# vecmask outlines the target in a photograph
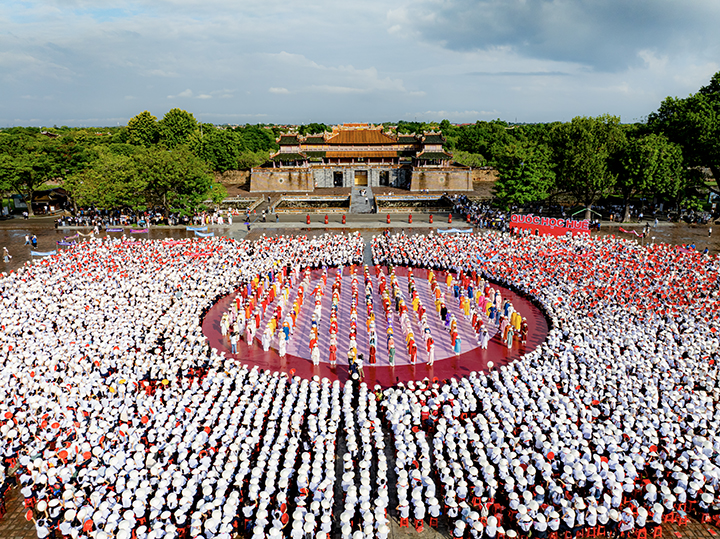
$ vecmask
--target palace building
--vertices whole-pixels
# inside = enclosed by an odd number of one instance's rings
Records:
[[[471,173],[469,168],[453,164],[452,155],[443,148],[445,139],[440,132],[427,132],[420,135],[397,134],[383,130],[383,126],[375,126],[368,124],[345,124],[333,127],[332,132],[302,137],[295,133],[284,133],[277,139],[280,149],[271,156],[271,162],[261,167],[253,168],[251,172],[251,191],[310,192],[317,188],[364,186],[379,187],[388,186],[407,189],[411,191],[456,191],[472,189]]]

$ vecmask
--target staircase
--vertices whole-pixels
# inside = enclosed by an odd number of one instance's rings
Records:
[[[350,213],[354,214],[373,213],[374,211],[374,196],[370,187],[371,186],[353,186],[351,194],[350,209]],[[365,191],[365,195],[361,194]]]

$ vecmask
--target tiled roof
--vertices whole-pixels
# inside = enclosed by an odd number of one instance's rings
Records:
[[[394,138],[376,129],[360,129],[356,130],[341,130],[326,140],[325,144],[337,145],[384,144],[396,144],[397,142]]]
[[[451,155],[445,152],[422,152],[416,156],[417,159],[424,160],[446,160],[451,158]]]
[[[299,144],[299,140],[297,134],[284,134],[280,136],[278,143],[280,145],[295,145]]]
[[[321,136],[309,136],[304,139],[304,144],[324,144],[325,142],[324,138]]]
[[[305,154],[301,153],[284,153],[280,152],[270,158],[274,161],[284,161],[282,162],[291,161],[304,161],[308,158]]]
[[[412,135],[399,135],[398,137],[398,141],[399,143],[408,144],[414,144],[418,142],[416,137]]]
[[[439,134],[429,134],[424,137],[423,142],[425,144],[441,144],[445,143],[445,139]]]

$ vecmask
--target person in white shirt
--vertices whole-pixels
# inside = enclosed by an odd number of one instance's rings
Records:
[[[545,539],[547,536],[547,531],[548,525],[544,514],[541,513],[537,515],[533,525],[534,535],[540,539]]]
[[[645,528],[647,521],[648,512],[643,506],[637,508],[638,515],[635,519],[635,525],[637,529]]]
[[[548,528],[551,532],[555,532],[557,533],[560,527],[560,514],[553,510],[548,514]]]
[[[34,525],[35,523],[36,532],[38,539],[43,539],[49,536],[51,532],[49,528],[45,519],[41,519],[37,520],[33,519]]]
[[[622,513],[619,530],[621,537],[629,537],[629,535],[635,528],[635,520],[631,508],[625,508]]]

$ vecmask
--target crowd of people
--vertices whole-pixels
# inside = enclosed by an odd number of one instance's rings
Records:
[[[313,363],[318,366],[320,359],[319,332],[322,325],[322,302],[328,279],[327,265],[334,265],[336,260],[349,261],[353,269],[352,283],[354,303],[354,320],[351,311],[350,346],[348,358],[357,357],[357,343],[351,346],[357,331],[357,276],[354,268],[362,262],[363,248],[362,240],[358,234],[348,236],[327,236],[322,239],[322,250],[332,255],[328,258],[317,249],[321,244],[314,240],[308,242],[307,237],[291,238],[284,236],[273,238],[264,237],[255,244],[260,253],[272,247],[272,252],[296,253],[304,259],[303,270],[299,264],[287,265],[273,269],[268,273],[260,272],[251,277],[246,276],[220,321],[221,334],[230,342],[232,353],[237,353],[237,343],[242,338],[251,345],[258,338],[264,350],[269,351],[271,346],[277,350],[280,357],[285,357],[290,339],[295,334],[297,320],[304,305],[309,305],[308,309],[312,311],[309,335],[304,335]],[[339,294],[342,281],[343,265],[336,270],[331,292],[332,300],[329,316],[329,328],[325,328],[330,333],[329,362],[335,366],[337,359],[337,340],[339,329],[338,318]],[[311,281],[311,269],[324,266],[320,277],[314,287]]]
[[[507,349],[516,344],[525,346],[529,331],[527,320],[516,311],[514,305],[478,273],[442,273],[439,280],[431,269],[424,278],[416,282],[412,267],[408,269],[402,283],[393,266],[362,267],[363,288],[360,285],[360,246],[358,243],[346,280],[343,267],[330,272],[325,268],[314,278],[310,267],[283,267],[242,284],[220,319],[220,333],[233,354],[238,353],[238,341],[244,340],[248,345],[258,341],[266,352],[274,348],[283,359],[291,348],[317,365],[325,358],[330,365],[348,364],[351,374],[362,379],[365,356],[369,365],[396,365],[396,355],[413,365],[422,361],[432,366],[436,357],[436,331],[448,333],[447,339],[439,339],[441,359],[448,356],[446,346],[459,357],[464,337],[473,335],[472,342],[487,350],[490,338],[497,333]],[[342,307],[341,296],[345,287],[350,288]],[[340,326],[350,324],[345,339]],[[303,348],[309,348],[309,355],[302,355]],[[429,312],[421,296],[424,296],[431,310]],[[364,300],[365,310],[358,309]],[[297,326],[305,326],[307,333]],[[358,333],[358,326],[366,326]]]
[[[233,223],[233,217],[248,217],[250,212],[241,212],[235,209],[216,211],[198,211],[191,215],[178,212],[167,212],[161,209],[145,211],[125,210],[108,210],[80,209],[75,214],[63,215],[54,220],[56,227],[92,227],[105,228],[136,225],[144,227],[154,225],[184,226],[195,225],[220,225]]]
[[[158,241],[96,238],[0,278],[0,445],[5,475],[17,481],[40,537],[118,539],[269,537],[328,538],[330,533],[353,539],[389,536],[392,518],[402,526],[445,526],[452,537],[571,537],[588,529],[625,537],[641,529],[657,537],[661,522],[688,518],[714,519],[720,511],[720,428],[718,258],[614,238],[513,236],[493,232],[477,235],[383,235],[372,240],[375,263],[444,269],[476,275],[533,297],[547,313],[551,327],[546,341],[511,365],[444,380],[423,380],[386,388],[316,377],[310,380],[248,367],[207,346],[201,327],[203,316],[219,298],[253,284],[276,290],[275,307],[284,295],[281,275],[294,274],[298,283],[306,268],[326,268],[332,295],[333,268],[362,262],[363,242],[359,235],[261,238],[254,242],[214,238]],[[378,284],[379,275],[362,275]]]
[[[456,195],[450,197],[453,204],[453,212],[460,214],[465,221],[481,228],[495,229],[502,231],[507,231],[509,226],[509,220],[510,214],[486,202],[479,202],[471,200],[465,195]]]
[[[657,526],[666,519],[684,519],[691,510],[701,515],[718,514],[716,491],[720,482],[718,384],[718,260],[665,245],[643,248],[633,242],[612,239],[512,237],[506,235],[466,236],[408,236],[401,234],[378,239],[377,262],[382,264],[400,252],[409,265],[429,267],[445,265],[469,272],[479,260],[499,253],[497,261],[480,264],[489,278],[516,287],[537,298],[551,315],[552,327],[547,342],[519,361],[489,375],[474,375],[428,392],[426,387],[392,397],[391,415],[399,454],[410,451],[420,493],[412,507],[427,506],[437,490],[422,491],[432,481],[442,485],[446,515],[465,504],[453,534],[461,537],[474,529],[494,537],[498,523],[517,534],[537,536],[600,526],[607,532],[623,534]],[[430,402],[445,409],[429,445],[426,432],[412,432]],[[447,392],[451,404],[437,403],[438,389]],[[418,466],[419,456],[436,466]]]

